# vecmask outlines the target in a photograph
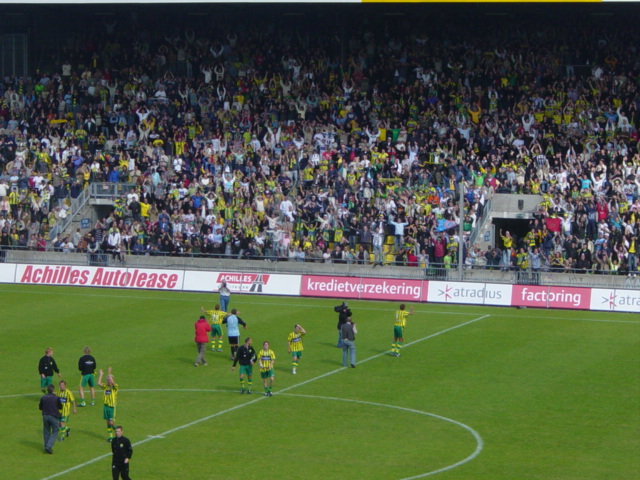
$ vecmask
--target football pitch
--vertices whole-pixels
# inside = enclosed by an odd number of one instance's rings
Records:
[[[508,480],[521,479],[560,480],[640,479],[640,320],[635,314],[414,304],[415,314],[408,318],[401,358],[389,356],[396,302],[348,301],[358,328],[356,369],[342,367],[342,351],[336,348],[338,315],[332,310],[341,300],[232,294],[231,306],[248,325],[242,336],[252,336],[256,352],[267,339],[276,354],[274,396],[265,398],[258,368],[254,366],[253,395],[240,395],[239,371],[232,372],[226,338],[223,353],[207,351],[208,366],[195,368],[194,324],[202,307],[211,308],[218,302],[218,295],[113,289],[0,285],[3,372],[0,405],[4,434],[0,438],[4,461],[0,478],[28,480],[62,479],[89,480],[110,478],[110,446],[102,413],[102,391],[96,391],[96,405],[81,408],[70,418],[71,436],[55,445],[53,455],[43,454],[38,361],[49,346],[75,397],[80,377],[76,366],[85,346],[90,346],[100,368],[112,367],[119,390],[116,420],[134,446],[130,476],[136,480],[207,479],[395,479]],[[296,322],[305,327],[304,350],[297,375],[292,375],[286,340]]]

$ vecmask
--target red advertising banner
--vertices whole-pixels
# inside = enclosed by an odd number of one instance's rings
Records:
[[[587,288],[579,288],[554,286],[514,285],[512,293],[512,305],[542,308],[577,309],[589,309],[591,304],[591,289]]]
[[[410,301],[415,302],[420,301],[422,297],[423,280],[386,279],[382,278],[361,278],[302,275],[301,296],[324,297],[335,297],[348,299],[387,300]]]

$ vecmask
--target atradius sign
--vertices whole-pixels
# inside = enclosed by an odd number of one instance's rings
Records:
[[[451,282],[429,281],[427,300],[429,302],[486,305],[511,305],[511,285],[475,283]]]
[[[159,289],[178,290],[182,288],[183,271],[174,271],[139,269],[92,267],[57,266],[47,266],[27,265],[18,267],[16,278],[18,283],[27,284],[58,285],[69,285],[126,288]]]

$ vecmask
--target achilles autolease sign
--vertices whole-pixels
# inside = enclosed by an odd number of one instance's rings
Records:
[[[68,266],[18,265],[16,271],[16,283],[27,284],[89,286],[120,288],[137,288],[148,289],[181,290],[184,271],[148,269]]]

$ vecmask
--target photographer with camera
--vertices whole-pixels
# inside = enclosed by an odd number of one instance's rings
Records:
[[[335,346],[338,348],[343,348],[342,336],[341,332],[342,326],[346,323],[347,319],[352,316],[352,312],[349,308],[346,302],[343,302],[342,304],[334,307],[334,311],[339,314],[338,322],[337,326],[338,334],[338,344]]]

